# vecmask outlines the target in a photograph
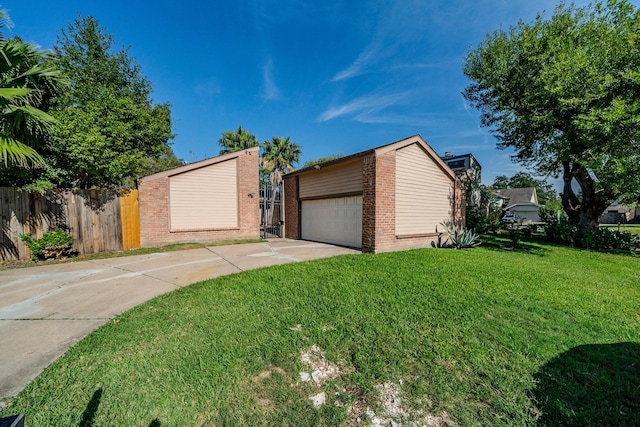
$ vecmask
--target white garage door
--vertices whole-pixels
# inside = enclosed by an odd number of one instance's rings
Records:
[[[301,213],[301,235],[302,239],[322,242],[358,248],[362,248],[362,196],[315,200],[302,202]]]

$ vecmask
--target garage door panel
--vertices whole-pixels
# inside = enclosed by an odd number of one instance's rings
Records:
[[[317,241],[359,248],[362,246],[362,195],[353,197],[337,198],[307,201],[302,201],[301,234],[302,239]]]

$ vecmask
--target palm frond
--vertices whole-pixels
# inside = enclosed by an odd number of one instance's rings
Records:
[[[27,88],[21,87],[5,87],[0,89],[0,98],[8,102],[19,98],[25,97],[33,93],[34,89]]]
[[[0,135],[0,160],[6,169],[10,163],[25,167],[39,167],[45,165],[44,159],[38,154],[36,150],[29,146],[4,135]]]

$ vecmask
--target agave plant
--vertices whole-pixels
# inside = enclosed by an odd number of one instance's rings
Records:
[[[481,243],[477,234],[470,230],[450,224],[443,224],[444,230],[443,235],[448,238],[448,246],[457,249],[464,249],[473,248],[479,246]]]

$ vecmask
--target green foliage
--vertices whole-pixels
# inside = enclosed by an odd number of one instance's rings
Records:
[[[465,60],[464,73],[472,81],[463,94],[481,113],[481,125],[491,128],[498,138],[500,148],[515,149],[514,159],[544,176],[561,174],[565,183],[561,202],[571,222],[594,227],[600,215],[613,200],[634,201],[640,197],[640,128],[636,119],[640,113],[640,49],[640,13],[626,0],[611,0],[583,8],[560,4],[548,20],[539,15],[532,23],[521,22],[507,30],[499,30],[487,35],[486,39],[469,52]],[[576,196],[571,185],[574,181],[579,185],[582,198]]]
[[[21,167],[43,166],[45,162],[38,150],[43,144],[44,139],[51,131],[56,120],[47,113],[49,98],[57,92],[65,82],[59,69],[50,62],[49,54],[17,37],[7,39],[0,31],[0,166],[3,170],[3,176],[0,180],[2,186],[7,167],[14,165]],[[0,11],[0,30],[11,23],[5,11]]]
[[[237,132],[227,131],[222,132],[222,136],[218,142],[221,147],[220,155],[226,154],[258,146],[259,144],[256,137],[248,131],[239,126]]]
[[[42,259],[56,259],[69,256],[73,254],[73,250],[72,249],[74,241],[73,237],[68,233],[60,229],[57,229],[46,232],[40,239],[34,239],[30,233],[20,235],[20,238],[31,251],[33,260]]]
[[[520,216],[515,216],[515,221],[508,223],[503,223],[503,227],[506,229],[509,238],[511,242],[511,249],[516,249],[520,246],[520,241],[525,233],[525,227],[523,227],[523,220]]]
[[[328,156],[320,157],[316,159],[307,161],[302,167],[303,168],[312,167],[310,166],[319,165],[325,163],[345,157],[344,156],[341,152],[337,154],[330,155]]]
[[[172,167],[181,162],[173,155],[168,142],[172,137],[169,104],[154,105],[151,98],[151,84],[142,74],[140,68],[124,49],[113,51],[114,41],[93,17],[80,17],[60,33],[55,49],[55,61],[71,80],[71,87],[55,99],[53,114],[59,121],[50,144],[49,156],[51,168],[44,174],[59,186],[84,188],[99,187],[118,187],[127,183],[132,184],[136,178],[164,167]]]
[[[617,250],[635,252],[640,248],[640,236],[629,232],[613,230],[607,227],[588,227],[577,225],[572,223],[565,217],[549,221],[545,226],[545,230],[548,238],[552,241],[569,246],[594,250],[598,250],[613,251]]]
[[[456,249],[469,249],[474,248],[480,245],[479,236],[471,230],[461,227],[442,223],[441,225],[444,227],[443,236],[448,239],[442,244],[439,237],[437,247],[450,247]],[[431,246],[434,246],[433,242]]]
[[[289,137],[282,138],[275,135],[270,141],[264,141],[262,145],[263,150],[262,159],[262,163],[265,169],[269,171],[269,180],[274,185],[279,185],[282,181],[283,175],[295,169],[293,164],[298,162],[301,151],[300,147],[296,142],[291,142]]]
[[[485,234],[486,233],[496,233],[501,226],[501,212],[499,208],[492,203],[488,206],[488,214],[485,209],[474,206],[467,207],[466,212],[466,227],[477,233]]]

